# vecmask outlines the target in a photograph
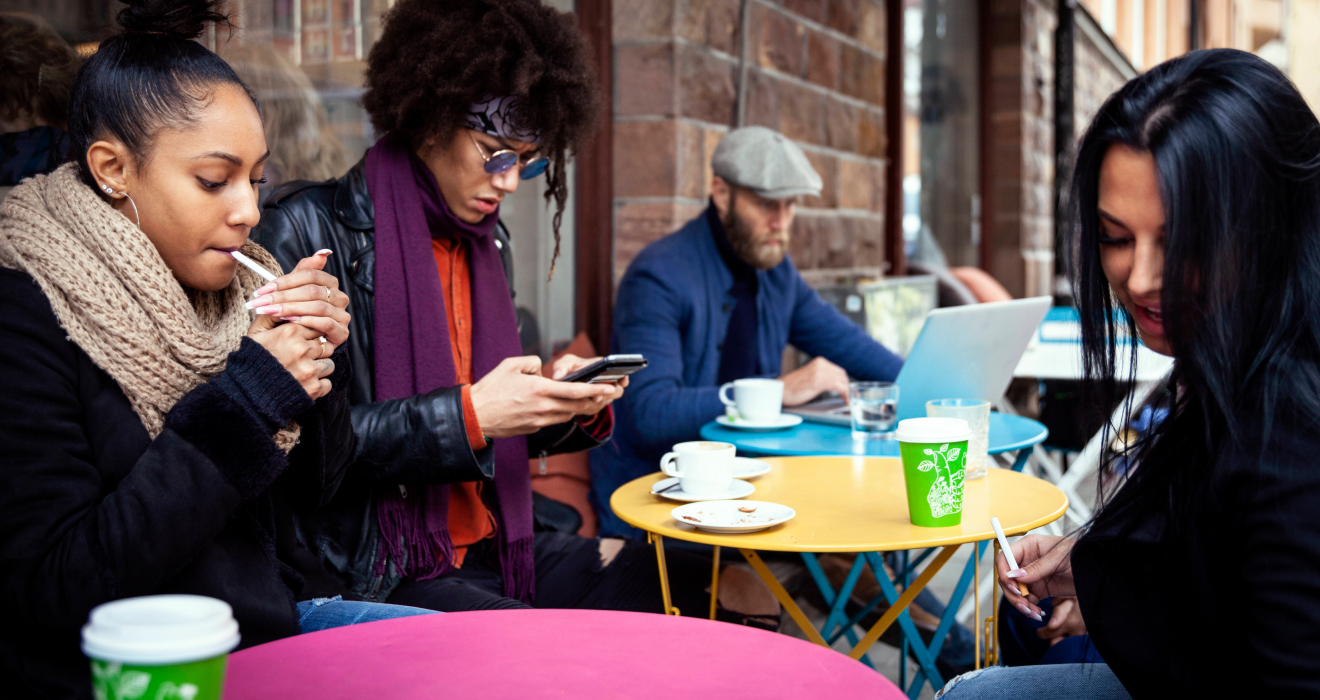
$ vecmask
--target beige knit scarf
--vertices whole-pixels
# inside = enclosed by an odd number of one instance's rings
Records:
[[[78,177],[76,165],[71,162],[48,175],[29,179],[16,186],[0,208],[0,266],[28,273],[43,290],[67,336],[118,383],[153,440],[162,431],[166,415],[182,396],[225,369],[228,354],[238,349],[253,317],[243,304],[264,281],[242,266],[227,288],[210,293],[183,288],[146,235],[130,220],[115,210]],[[278,275],[280,265],[262,248],[249,240],[241,251]],[[296,444],[299,428],[293,423],[274,437],[286,452]]]

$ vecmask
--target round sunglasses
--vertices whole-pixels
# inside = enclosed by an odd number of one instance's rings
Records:
[[[550,164],[550,160],[543,156],[535,156],[524,163],[520,163],[520,157],[516,152],[506,149],[497,150],[489,156],[486,155],[485,150],[469,131],[469,135],[485,163],[484,168],[485,172],[493,175],[505,173],[516,165],[520,166],[520,179],[525,180],[532,179],[544,173]]]

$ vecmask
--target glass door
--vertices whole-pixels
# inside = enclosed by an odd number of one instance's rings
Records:
[[[980,266],[981,215],[980,186],[980,60],[978,52],[978,9],[976,0],[904,0],[904,77],[903,230],[908,261],[924,267]]]

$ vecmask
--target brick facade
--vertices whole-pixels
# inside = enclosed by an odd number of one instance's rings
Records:
[[[1074,120],[1077,141],[1081,139],[1090,123],[1106,99],[1124,85],[1130,77],[1135,77],[1136,71],[1121,54],[1103,43],[1109,40],[1095,32],[1077,31],[1075,35],[1074,50],[1075,72],[1076,78],[1073,95],[1074,101]],[[1089,19],[1079,17],[1078,22],[1085,22]],[[1083,8],[1077,12],[1086,12]]]
[[[791,236],[791,257],[802,270],[878,275],[884,267],[885,112],[885,4],[879,0],[750,0],[747,42],[746,124],[776,128],[802,147],[825,182],[821,197],[808,198],[799,209]],[[616,281],[642,247],[678,228],[705,208],[711,177],[710,158],[717,143],[736,121],[740,47],[739,0],[615,0],[613,8],[614,76],[614,273]]]
[[[983,264],[1015,297],[1051,294],[1054,274],[1054,159],[1053,96],[1054,87],[1053,36],[1057,21],[1053,3],[1045,0],[993,0],[987,9],[990,64],[987,143],[989,182],[990,248]]]

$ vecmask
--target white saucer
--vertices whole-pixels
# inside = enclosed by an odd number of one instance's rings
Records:
[[[764,461],[743,457],[735,457],[733,478],[738,479],[746,479],[756,477],[768,473],[771,469],[771,465]]]
[[[778,418],[770,421],[752,421],[740,418],[732,419],[725,415],[715,417],[716,422],[722,426],[733,429],[749,431],[770,431],[788,429],[801,424],[803,419],[800,415],[781,413]]]
[[[792,508],[778,504],[756,501],[727,500],[695,503],[677,507],[671,511],[671,516],[678,522],[702,530],[718,533],[748,533],[760,531],[791,520],[796,514]]]
[[[678,483],[679,479],[670,477],[662,480],[653,485],[651,493],[668,499],[685,502],[713,501],[743,498],[755,492],[755,486],[745,481],[734,479],[727,492],[721,495],[705,497],[698,497],[685,493],[681,487],[662,493],[658,492],[674,484]]]

